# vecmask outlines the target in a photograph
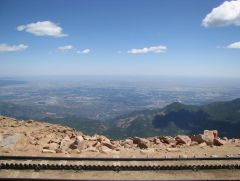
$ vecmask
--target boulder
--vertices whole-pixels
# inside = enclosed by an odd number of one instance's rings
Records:
[[[224,140],[219,138],[215,138],[213,143],[214,143],[215,146],[221,146],[227,143],[228,142]]]
[[[105,146],[101,146],[101,152],[104,153],[108,153],[112,151],[111,149]]]
[[[82,135],[78,135],[76,138],[79,142],[84,141],[84,139]]]
[[[120,147],[121,147],[121,145],[119,141],[117,140],[113,141],[111,141],[111,143],[115,148]]]
[[[65,128],[63,127],[59,127],[57,130],[57,132],[62,133],[66,132],[65,131]]]
[[[50,144],[51,143],[55,143],[60,144],[61,142],[61,140],[57,138],[54,138],[50,139],[48,143]]]
[[[126,139],[124,142],[124,144],[133,145],[133,140],[131,139]]]
[[[35,140],[29,140],[29,144],[34,145],[39,145],[39,143]]]
[[[33,120],[27,120],[26,122],[29,124],[33,123]]]
[[[78,149],[73,149],[68,152],[71,154],[78,154],[82,152]]]
[[[87,148],[92,146],[94,144],[92,142],[85,140],[77,143],[79,144],[77,146],[79,150],[83,150]]]
[[[68,136],[71,138],[72,138],[76,137],[76,133],[71,129],[65,129],[63,132]]]
[[[98,135],[97,140],[98,141],[101,143],[101,142],[110,143],[112,142],[106,137],[102,135]]]
[[[233,139],[229,139],[228,142],[230,143],[239,144],[240,143],[240,139],[232,138]]]
[[[46,149],[42,149],[42,153],[56,153],[56,151],[54,150]]]
[[[214,136],[214,138],[218,138],[218,131],[216,130],[204,130],[204,135],[206,131],[207,132],[212,132],[212,133]]]
[[[218,137],[218,132],[215,130],[204,130],[204,133],[202,137],[203,137],[203,139],[207,144],[208,145],[213,145],[214,141],[214,139]]]
[[[191,144],[191,138],[189,136],[183,135],[179,135],[175,137],[175,139],[177,142],[177,144],[184,144],[190,146]]]
[[[218,136],[218,131],[216,130],[204,130],[204,133],[203,134],[195,135],[191,136],[191,140],[194,141],[198,142],[199,144],[204,142],[208,145],[213,145],[214,143],[214,138],[215,140]]]
[[[65,153],[65,151],[60,148],[58,148],[54,151],[56,151],[56,153]]]
[[[74,142],[69,145],[69,148],[72,149],[77,149],[79,144],[79,141],[76,139]]]
[[[153,140],[154,144],[162,144],[161,140],[158,138],[154,138]]]
[[[102,141],[101,144],[102,145],[107,147],[111,149],[114,149],[116,147],[110,143],[112,142],[104,141]]]
[[[130,145],[126,143],[122,146],[125,148],[133,148],[133,145]]]
[[[91,138],[91,136],[85,135],[83,135],[83,139],[86,140],[90,140]]]
[[[59,148],[59,144],[55,143],[50,143],[46,145],[43,147],[43,149],[56,150]]]
[[[83,151],[90,152],[99,152],[99,150],[95,147],[89,147],[87,148]]]
[[[177,142],[176,141],[173,137],[167,136],[161,136],[163,137],[159,137],[160,141],[163,143],[169,144],[170,145],[174,145],[172,146],[176,145]]]
[[[67,136],[66,136],[61,140],[60,147],[61,149],[65,151],[66,150],[67,150],[72,143],[71,139]]]
[[[135,144],[141,149],[145,149],[149,147],[150,145],[150,144],[149,140],[148,140],[144,138],[134,137],[133,140],[133,144]]]
[[[223,140],[228,141],[228,138],[227,137],[223,137]]]
[[[114,150],[116,151],[121,151],[122,149],[123,148],[119,147]]]
[[[193,142],[197,142],[199,144],[203,143],[204,141],[202,134],[198,134],[200,135],[194,135],[190,136],[191,141]]]
[[[101,144],[101,143],[97,141],[91,145],[93,146],[91,147],[95,147],[98,148]]]

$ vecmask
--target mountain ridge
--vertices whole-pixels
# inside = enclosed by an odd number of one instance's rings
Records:
[[[16,105],[11,103],[0,103],[0,114],[7,116],[15,117],[19,119],[32,119],[46,121],[50,123],[54,123],[61,124],[72,127],[87,134],[92,135],[96,133],[106,135],[112,138],[119,139],[134,136],[139,136],[146,137],[158,135],[169,135],[174,136],[178,134],[198,134],[205,129],[215,129],[220,130],[221,136],[234,137],[239,136],[240,128],[240,98],[229,101],[214,102],[202,105],[188,105],[178,102],[174,102],[162,108],[158,108],[149,110],[149,109],[137,111],[124,115],[118,117],[110,121],[95,120],[83,117],[75,116],[70,113],[69,114],[65,114],[61,117],[55,117],[44,113],[49,110],[39,110],[29,106]]]
[[[200,133],[204,129],[216,129],[220,130],[222,135],[225,136],[235,137],[239,135],[240,129],[240,98],[229,101],[215,102],[203,105],[187,105],[177,102],[168,105],[161,109],[157,109],[146,112],[137,112],[129,117],[122,118],[114,121],[112,126],[114,131],[109,130],[107,134],[114,137],[118,135],[126,136],[133,136],[134,133],[138,136],[152,136],[156,134],[171,135],[173,136],[179,134],[196,134]],[[137,127],[137,130],[133,127]],[[144,132],[140,131],[144,129]],[[116,132],[119,128],[120,130]]]

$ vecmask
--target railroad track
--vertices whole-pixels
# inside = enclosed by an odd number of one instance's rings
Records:
[[[53,157],[31,156],[0,156],[0,169],[29,170],[33,170],[37,171],[44,170],[70,170],[97,171],[139,171],[162,170],[205,170],[228,169],[240,169],[240,157],[208,157],[176,158],[100,158],[68,157]]]

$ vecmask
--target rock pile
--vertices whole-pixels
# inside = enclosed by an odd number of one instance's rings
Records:
[[[138,150],[142,153],[149,153],[157,151],[177,152],[180,148],[184,147],[199,146],[197,147],[212,146],[220,146],[232,143],[240,143],[240,139],[228,139],[226,138],[222,139],[218,137],[218,131],[214,130],[204,130],[203,134],[189,136],[183,135],[177,135],[176,137],[164,136],[158,136],[146,138],[135,137],[131,137],[124,140],[113,140],[101,135],[95,135],[91,136],[87,135],[68,127],[64,127],[60,125],[56,125],[43,122],[31,121],[18,121],[14,119],[0,116],[0,151],[8,153],[12,150],[25,151],[31,150],[38,153],[51,153],[74,154],[80,154],[86,152],[92,152],[108,154],[134,150]]]

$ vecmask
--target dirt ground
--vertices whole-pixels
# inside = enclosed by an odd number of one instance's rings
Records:
[[[84,152],[76,154],[69,154],[53,153],[49,154],[45,153],[40,153],[32,152],[31,150],[25,151],[15,151],[7,153],[0,150],[0,154],[3,155],[21,155],[34,156],[38,155],[45,156],[63,156],[84,157],[116,157],[114,158],[121,157],[150,157],[148,158],[157,157],[169,157],[167,158],[176,157],[209,157],[236,156],[240,156],[240,146],[232,144],[225,144],[227,145],[218,146],[214,146],[210,147],[210,146],[199,147],[198,145],[194,146],[184,147],[181,148],[177,151],[169,152],[171,151],[164,150],[149,152],[141,152],[143,151],[137,149],[135,150],[130,149],[128,150],[126,149],[123,151],[107,153],[93,152]]]
[[[236,180],[240,179],[240,170],[214,170],[208,171],[210,170],[200,171],[140,171],[142,172],[136,171],[122,171],[118,172],[108,171],[54,171],[37,171],[39,172],[31,171],[20,171],[4,170],[0,170],[0,178],[35,178],[62,179],[64,178],[75,179],[108,180],[175,180],[173,179],[182,180],[197,180],[201,179],[208,180]]]

